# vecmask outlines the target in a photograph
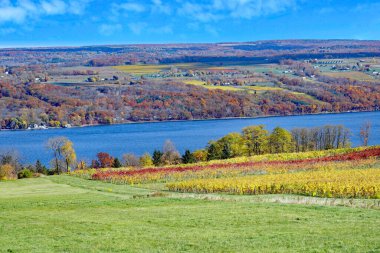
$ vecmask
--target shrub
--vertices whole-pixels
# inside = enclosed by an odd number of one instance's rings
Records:
[[[26,168],[22,170],[17,174],[17,175],[19,179],[26,178],[32,178],[33,176],[33,172],[30,170]]]
[[[149,153],[146,153],[140,157],[139,162],[141,167],[148,167],[153,165],[153,161],[152,158]]]
[[[16,179],[16,173],[15,169],[12,165],[8,164],[3,164],[5,165],[0,165],[0,180],[9,180]]]

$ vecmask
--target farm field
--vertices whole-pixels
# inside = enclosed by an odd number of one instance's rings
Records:
[[[171,66],[169,65],[127,65],[123,66],[118,66],[114,67],[115,69],[136,75],[140,75],[147,74],[157,73],[163,70],[169,70]]]
[[[347,78],[360,81],[374,81],[376,80],[372,77],[362,72],[355,71],[352,71],[348,72],[324,72],[323,74],[331,77],[342,78]]]
[[[230,86],[219,86],[209,85],[205,85],[205,82],[198,80],[183,80],[182,82],[186,84],[198,86],[208,89],[213,90],[217,89],[227,91],[243,91],[244,89],[240,87]]]
[[[379,210],[334,206],[269,203],[252,196],[228,196],[224,199],[213,195],[200,199],[188,194],[159,192],[128,186],[87,180],[75,177],[62,175],[52,177],[29,179],[0,183],[0,229],[0,252],[90,252],[109,251],[156,252],[275,252],[320,252],[330,251],[337,252],[377,252],[380,248],[379,233],[378,229],[380,225]]]
[[[370,171],[380,166],[376,158],[380,156],[380,148],[372,148],[370,149],[344,149],[336,150],[335,154],[327,151],[313,152],[307,152],[302,157],[295,154],[284,154],[285,156],[266,155],[254,156],[249,160],[215,161],[203,164],[173,166],[160,168],[124,169],[79,170],[71,173],[76,176],[115,183],[123,183],[132,185],[150,183],[164,183],[173,182],[166,185],[170,190],[179,191],[202,192],[222,192],[244,194],[289,193],[293,193],[288,187],[303,188],[295,193],[313,196],[332,197],[356,197],[349,194],[365,194],[361,197],[370,198],[379,198],[378,191],[380,184],[378,170]],[[334,182],[325,181],[331,177],[344,178],[341,174],[346,175],[348,181],[347,186],[338,184],[334,187]],[[222,187],[218,188],[218,182],[222,177],[222,185],[235,185],[235,190],[228,191]],[[356,184],[351,181],[349,175],[358,171],[358,176]],[[243,176],[250,176],[253,186],[249,184],[249,180],[238,182]],[[358,189],[350,189],[353,185],[364,187],[360,193]],[[329,190],[325,192],[323,186],[327,182]],[[286,182],[290,182],[293,177],[295,182],[289,186]],[[336,194],[331,193],[331,187],[336,190]],[[256,186],[263,190],[254,191]],[[363,185],[360,184],[359,178],[363,179]],[[201,180],[186,182],[186,180],[197,180]],[[255,185],[256,180],[261,183]]]
[[[125,65],[118,66],[112,67],[119,71],[125,72],[136,75],[141,75],[157,73],[163,71],[168,71],[172,68],[176,68],[184,70],[199,70],[215,72],[222,71],[247,70],[252,71],[256,73],[261,73],[272,72],[278,74],[283,74],[283,69],[279,65],[273,64],[246,64],[236,62],[237,63],[233,62],[220,66],[216,63],[185,63],[163,64],[147,64]]]
[[[163,71],[167,71],[174,67],[175,68],[186,69],[184,70],[190,69],[194,69],[198,68],[201,69],[214,69],[210,65],[198,63],[177,63],[175,64],[158,64],[154,65],[146,64],[128,65],[116,66],[114,68],[120,71],[126,72],[135,75],[140,75],[157,73]],[[224,67],[220,67],[222,68],[215,68],[220,70],[224,69]]]
[[[319,104],[324,102],[322,102],[309,95],[304,93],[291,91],[283,88],[270,86],[271,85],[266,85],[244,86],[222,86],[206,85],[204,81],[198,80],[181,80],[183,83],[202,87],[211,90],[218,90],[239,92],[244,91],[253,94],[260,94],[266,92],[270,92],[281,91],[289,93],[299,97],[303,99],[307,99],[313,102]]]

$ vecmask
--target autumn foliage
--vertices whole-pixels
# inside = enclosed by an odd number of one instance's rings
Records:
[[[380,147],[369,148],[343,149],[324,151],[317,151],[301,153],[263,155],[243,158],[237,158],[221,161],[217,161],[194,165],[185,165],[157,168],[135,169],[128,170],[122,169],[109,169],[77,171],[72,174],[87,178],[115,183],[137,184],[152,183],[167,183],[167,187],[171,190],[189,192],[225,192],[239,194],[258,194],[287,193],[326,197],[353,197],[378,198],[378,173],[375,167],[380,156]],[[241,162],[239,160],[246,159]]]

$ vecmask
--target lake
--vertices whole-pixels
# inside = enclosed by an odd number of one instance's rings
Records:
[[[283,127],[289,130],[298,127],[313,127],[326,125],[339,124],[343,125],[351,130],[352,134],[351,140],[354,146],[360,145],[359,131],[362,123],[369,120],[372,124],[370,140],[371,145],[380,144],[380,112],[361,112],[357,113],[328,114],[261,118],[188,121],[149,123],[138,123],[117,125],[97,126],[77,128],[19,131],[0,131],[0,150],[17,150],[23,162],[34,163],[38,159],[47,165],[52,155],[45,147],[47,140],[53,137],[64,136],[72,140],[79,159],[89,161],[94,158],[98,152],[107,152],[114,156],[120,157],[125,153],[133,153],[140,155],[146,152],[152,153],[154,149],[161,149],[164,142],[168,139],[172,140],[181,153],[186,149],[194,150],[204,148],[209,140],[217,139],[230,132],[240,132],[243,127],[253,125],[264,124],[269,131],[278,126]]]

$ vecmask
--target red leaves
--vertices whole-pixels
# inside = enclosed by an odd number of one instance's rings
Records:
[[[92,179],[97,180],[103,180],[106,178],[121,176],[129,176],[151,174],[161,173],[165,174],[169,174],[179,172],[193,171],[197,171],[209,169],[222,169],[224,168],[235,169],[252,166],[269,165],[267,164],[274,165],[295,164],[325,162],[335,161],[358,160],[364,159],[372,157],[380,157],[380,148],[372,148],[364,150],[324,157],[308,159],[297,160],[283,161],[268,161],[256,162],[248,161],[250,162],[230,163],[224,163],[205,165],[182,166],[170,167],[152,168],[148,168],[137,170],[118,170],[100,171],[92,175]]]

